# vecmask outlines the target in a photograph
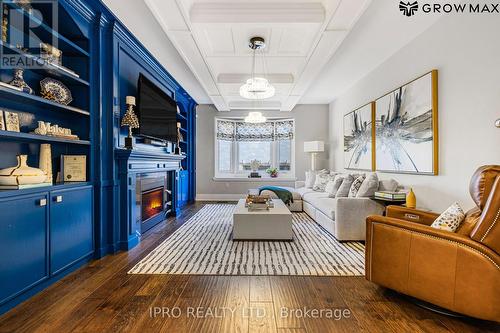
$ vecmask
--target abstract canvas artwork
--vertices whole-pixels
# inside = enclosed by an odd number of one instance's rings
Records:
[[[380,171],[401,173],[438,174],[437,135],[437,71],[433,71],[399,88],[376,100],[375,113],[376,169]]]
[[[345,115],[343,120],[344,130],[344,168],[349,169],[372,170],[372,160],[373,156],[372,149],[372,117],[373,103],[369,103],[352,112]]]

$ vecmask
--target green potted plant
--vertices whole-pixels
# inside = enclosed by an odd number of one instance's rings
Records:
[[[265,171],[271,176],[269,177],[276,178],[278,175],[278,169],[276,168],[269,168]]]

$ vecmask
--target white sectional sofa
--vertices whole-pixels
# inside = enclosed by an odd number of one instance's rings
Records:
[[[384,206],[369,198],[346,197],[330,198],[326,192],[317,192],[311,189],[306,188],[304,182],[296,182],[296,188],[286,187],[293,195],[294,203],[288,207],[292,212],[299,212],[303,211],[309,215],[313,220],[334,236],[341,241],[354,241],[365,240],[366,232],[365,222],[368,215],[378,215],[382,214],[384,210]],[[277,197],[273,192],[263,191],[263,193],[275,198]]]

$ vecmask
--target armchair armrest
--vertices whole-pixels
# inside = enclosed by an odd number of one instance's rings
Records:
[[[295,183],[295,187],[296,189],[299,188],[305,187],[305,181],[296,181]]]
[[[439,214],[400,206],[394,206],[392,205],[387,207],[386,214],[387,217],[413,222],[429,226],[439,217]]]
[[[471,239],[470,237],[452,232],[433,228],[429,226],[421,224],[418,222],[414,222],[393,218],[376,215],[372,215],[367,217],[367,246],[369,246],[369,235],[372,234],[375,224],[383,225],[384,226],[397,228],[402,232],[415,233],[435,239],[444,242],[466,247],[482,255],[488,259],[500,269],[500,257],[491,249]]]

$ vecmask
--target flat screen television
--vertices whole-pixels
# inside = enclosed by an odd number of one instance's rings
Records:
[[[177,129],[176,125],[177,121],[177,103],[161,89],[145,77],[141,73],[138,80],[138,116],[140,124],[138,134],[141,136],[159,139],[172,142],[177,141]]]

